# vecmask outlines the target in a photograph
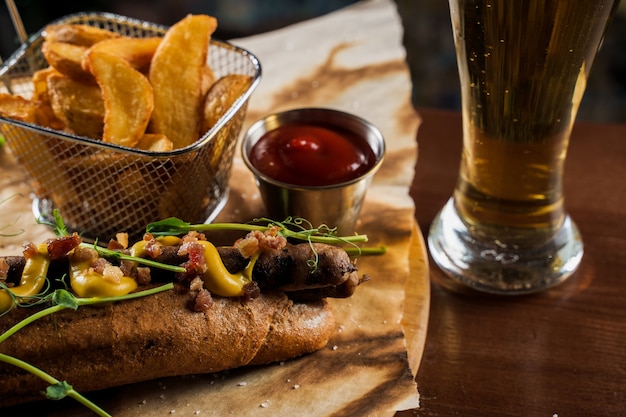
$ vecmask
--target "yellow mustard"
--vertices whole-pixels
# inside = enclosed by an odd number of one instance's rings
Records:
[[[204,256],[207,268],[203,275],[204,287],[212,293],[224,297],[236,297],[244,295],[244,286],[252,281],[252,272],[256,258],[252,259],[245,269],[238,273],[233,274],[228,271],[224,265],[215,246],[211,243],[207,241],[198,241],[204,248]]]
[[[256,258],[252,259],[248,265],[243,271],[233,274],[228,271],[224,265],[215,246],[211,243],[207,241],[196,242],[204,247],[203,253],[207,269],[203,274],[204,287],[212,293],[216,295],[227,297],[238,297],[244,294],[244,286],[252,281],[252,272]],[[130,248],[130,255],[137,257],[146,257],[145,247],[148,242],[144,240],[136,243]],[[172,246],[180,244],[182,240],[176,236],[161,236],[155,239],[165,246]]]
[[[130,251],[130,255],[135,257],[144,258],[146,257],[145,247],[149,241],[144,240],[140,240],[131,246]],[[177,245],[181,243],[181,238],[174,236],[162,236],[155,238],[158,242],[165,246],[172,246]]]
[[[106,276],[95,271],[90,267],[90,262],[70,263],[70,284],[72,289],[78,297],[96,297],[100,298],[126,295],[133,291],[137,288],[137,283],[133,278],[125,276],[116,277],[107,275]]]
[[[7,311],[14,306],[15,301],[19,302],[25,298],[37,295],[42,289],[45,283],[50,261],[46,244],[41,244],[37,246],[37,253],[27,259],[25,265],[19,285],[15,287],[6,290],[4,289],[0,290],[0,313]]]

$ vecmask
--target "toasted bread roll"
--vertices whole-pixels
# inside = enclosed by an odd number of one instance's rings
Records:
[[[80,393],[163,377],[216,372],[248,365],[256,365],[285,360],[318,350],[325,346],[335,327],[332,311],[326,301],[295,303],[281,293],[267,293],[246,303],[235,299],[215,298],[206,311],[194,312],[189,305],[194,297],[174,290],[146,297],[98,307],[82,307],[76,311],[66,310],[35,322],[16,333],[0,345],[0,352],[20,358],[38,367],[62,381],[67,381]],[[48,385],[36,377],[12,366],[0,363],[0,407],[42,399],[41,391]],[[0,330],[4,331],[22,315],[32,314],[31,309],[15,309],[0,319]]]

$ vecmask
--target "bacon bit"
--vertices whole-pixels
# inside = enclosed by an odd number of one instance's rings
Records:
[[[111,266],[111,265],[109,261],[103,258],[97,257],[96,259],[92,259],[90,267],[96,272],[102,275],[104,275],[105,271],[107,267]]]
[[[192,291],[201,291],[203,288],[204,284],[203,280],[199,277],[195,277],[191,282],[189,288]]]
[[[155,259],[162,254],[163,250],[163,245],[157,240],[153,238],[147,241],[149,242],[145,245],[144,249],[147,255],[153,259]]]
[[[258,285],[255,281],[251,281],[250,283],[246,284],[243,288],[243,293],[242,297],[241,297],[243,301],[249,301],[256,298],[260,296],[260,289]]]
[[[177,256],[186,256],[188,260],[180,265],[186,269],[186,272],[178,275],[178,278],[182,280],[189,280],[204,273],[207,268],[204,256],[204,248],[198,241],[206,239],[204,234],[193,231],[191,231],[181,238],[181,244],[178,249]]]
[[[178,255],[187,255],[188,261],[184,262],[181,266],[185,268],[186,272],[179,276],[182,279],[190,279],[205,272],[207,267],[204,256],[204,247],[198,243],[193,239],[188,240],[184,238],[183,242],[178,251]]]
[[[234,247],[238,248],[243,256],[249,258],[261,252],[269,250],[281,250],[285,248],[287,244],[287,239],[278,233],[281,227],[273,226],[265,232],[257,231],[251,231],[243,238],[235,242]]]
[[[34,243],[30,242],[24,246],[23,254],[26,259],[33,258],[31,257],[35,256],[38,252],[37,248]]]
[[[204,234],[196,231],[190,231],[185,235],[181,239],[184,245],[185,242],[192,242],[202,240],[206,240],[206,238]]]
[[[92,248],[82,247],[76,247],[72,254],[72,259],[76,262],[84,262],[88,261],[92,264],[97,258],[98,260],[98,255],[96,251]]]
[[[114,239],[112,239],[108,242],[107,247],[107,249],[114,250],[123,250],[127,248],[120,243],[120,242]]]
[[[149,267],[138,267],[136,271],[136,275],[135,279],[138,284],[138,285],[142,286],[143,285],[148,285],[151,281],[151,272]],[[125,276],[129,276],[131,275],[127,275]]]
[[[54,260],[63,258],[67,256],[69,252],[79,246],[82,240],[77,233],[73,233],[73,234],[69,236],[65,236],[55,239],[48,241],[47,248],[50,258]]]
[[[102,272],[102,275],[105,280],[114,283],[120,283],[124,275],[120,268],[116,266],[110,264],[105,266]]]
[[[203,288],[196,296],[193,310],[196,312],[201,312],[208,311],[213,303],[213,299],[209,291]]]
[[[204,247],[198,244],[194,244],[189,247],[187,251],[189,259],[190,266],[192,266],[195,271],[199,273],[204,273],[206,270],[206,264],[204,256]]]
[[[236,247],[245,258],[249,258],[260,252],[259,241],[255,237],[247,236],[244,238],[240,239],[235,242],[234,247]]]
[[[119,244],[125,249],[128,248],[129,240],[128,233],[117,233],[116,235],[116,239]]]
[[[119,265],[124,275],[124,276],[128,276],[131,277],[133,273],[133,269],[135,268],[136,264],[135,262],[128,260],[121,260]]]

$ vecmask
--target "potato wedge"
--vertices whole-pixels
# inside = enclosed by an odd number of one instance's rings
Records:
[[[203,69],[206,65],[210,41],[211,37],[217,26],[217,22],[215,18],[205,15],[188,15],[168,29],[153,57],[149,73],[149,78],[154,90],[154,106],[150,127],[150,132],[165,134],[173,143],[175,148],[187,147],[199,138],[202,105],[204,98],[202,94]]]
[[[47,82],[48,77],[53,74],[59,74],[52,66],[47,68],[35,71],[32,76],[33,92],[32,99],[38,101],[49,102]]]
[[[20,96],[3,93],[0,93],[0,116],[19,121],[29,123],[36,123],[36,114],[38,103],[34,101],[28,100]]]
[[[214,83],[207,93],[204,104],[201,131],[202,135],[212,128],[234,103],[250,86],[252,82],[252,77],[246,75],[236,74],[230,74],[222,77]]]
[[[48,88],[48,78],[54,74],[60,74],[52,67],[48,67],[34,72],[32,77],[33,89],[33,93],[32,100],[37,101],[40,103],[36,113],[36,123],[45,127],[57,130],[61,130],[65,129],[65,123],[55,115],[51,105]]]
[[[45,41],[69,43],[75,45],[84,46],[88,47],[93,45],[98,42],[108,39],[117,38],[123,36],[115,32],[87,25],[79,24],[70,24],[63,23],[59,24],[52,24],[45,27],[44,34]]]
[[[56,117],[64,123],[68,131],[77,135],[88,137],[94,139],[98,139],[102,136],[104,125],[104,114],[105,116],[104,104],[100,89],[97,85],[80,82],[58,73],[53,73],[47,77],[47,81],[48,93],[51,107]]]
[[[165,136],[161,134],[156,134],[146,133],[138,142],[136,145],[136,148],[153,152],[165,152],[173,150],[173,143]]]
[[[127,147],[134,147],[144,134],[154,107],[153,90],[147,78],[123,59],[111,54],[94,51],[88,53],[89,64],[98,84],[101,88],[105,111],[104,122],[104,128],[102,137],[103,141]]]
[[[83,57],[89,48],[85,46],[74,45],[69,43],[44,41],[42,45],[42,52],[49,65],[56,69],[59,72],[77,81],[95,83],[93,76],[90,72],[84,70],[82,66]]]
[[[147,73],[153,56],[157,48],[161,41],[160,37],[137,38],[125,37],[120,37],[112,39],[104,40],[93,45],[89,50],[107,53],[117,56],[127,61],[134,68],[144,73]],[[83,69],[91,72],[88,59],[83,59]]]

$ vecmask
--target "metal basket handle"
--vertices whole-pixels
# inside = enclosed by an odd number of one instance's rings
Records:
[[[9,11],[12,22],[16,32],[22,44],[26,42],[27,36],[21,17],[17,8],[13,0],[5,0],[5,2]],[[0,55],[0,64],[2,64],[2,58]]]

